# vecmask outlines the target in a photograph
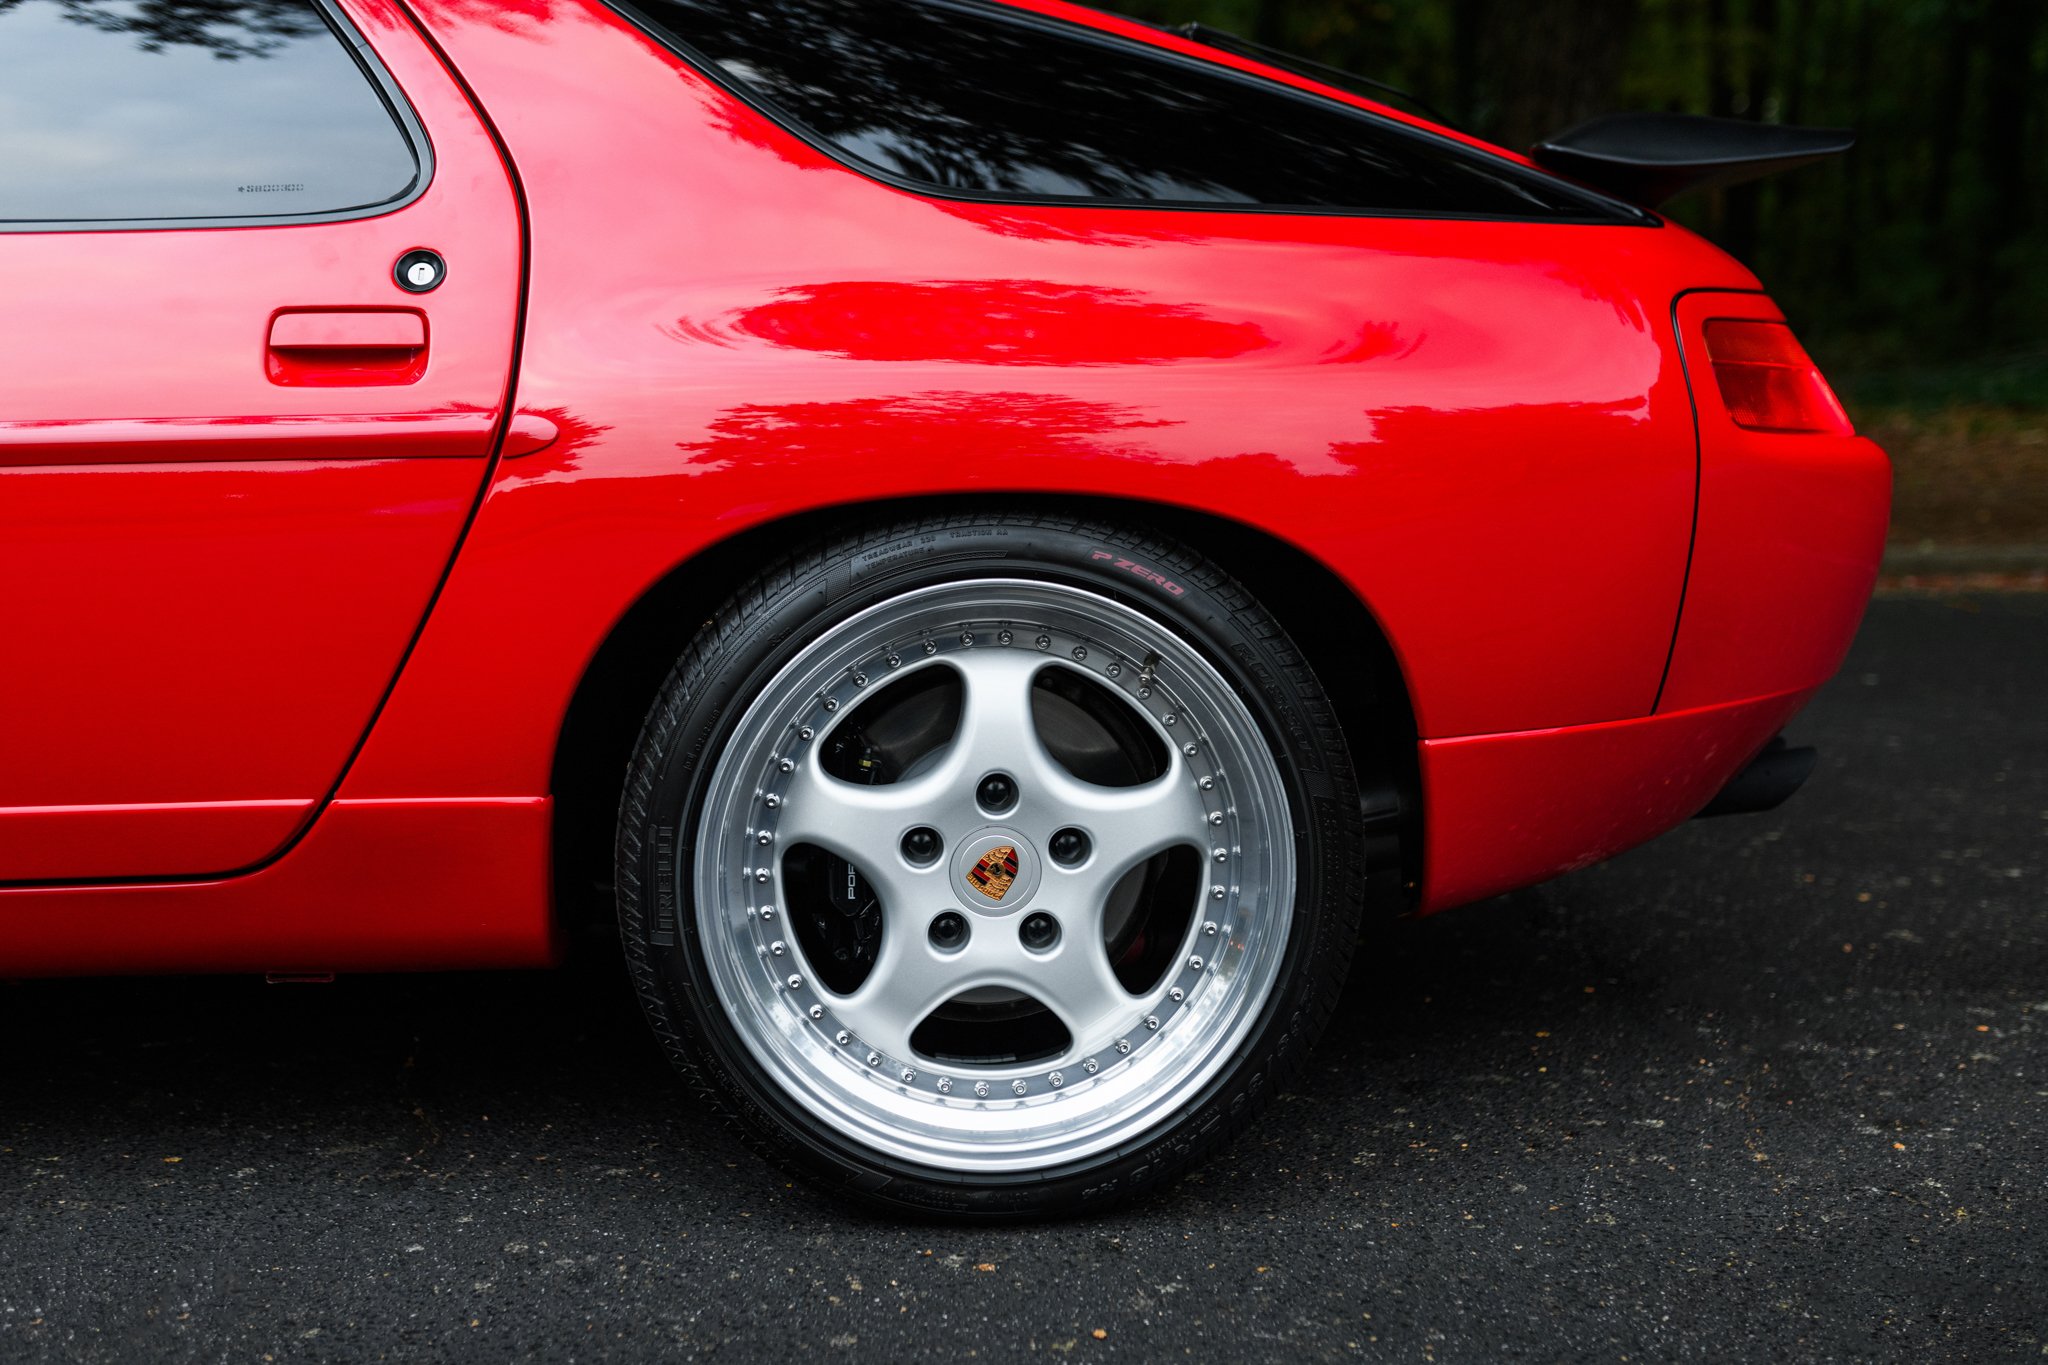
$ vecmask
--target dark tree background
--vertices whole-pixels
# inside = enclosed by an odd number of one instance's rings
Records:
[[[1673,216],[1706,232],[1756,269],[1818,356],[1854,390],[2040,406],[2048,395],[2048,0],[1107,0],[1108,6],[1158,22],[1197,20],[1402,86],[1478,135],[1515,148],[1603,111],[1657,109],[1856,128],[1860,146],[1839,162],[1672,205]]]

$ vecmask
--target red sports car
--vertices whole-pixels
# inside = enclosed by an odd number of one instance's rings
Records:
[[[1811,763],[1773,738],[1842,659],[1879,563],[1890,480],[1749,271],[1642,205],[1677,187],[1827,151],[1804,132],[1622,118],[1514,155],[1230,47],[1049,0],[220,0],[0,0],[0,974],[373,971],[549,965],[577,924],[606,916],[655,1031],[695,1088],[775,1157],[872,1202],[1002,1216],[1102,1203],[1155,1186],[1218,1149],[1285,1081],[1332,1012],[1362,920],[1468,903],[1612,855],[1700,811],[1780,800]]]

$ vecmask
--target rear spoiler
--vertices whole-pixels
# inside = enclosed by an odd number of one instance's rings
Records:
[[[1675,113],[1633,113],[1602,116],[1536,143],[1529,154],[1537,164],[1637,204],[1652,208],[1687,191],[1731,184],[1803,166],[1848,151],[1856,140],[1850,130],[1799,127]]]

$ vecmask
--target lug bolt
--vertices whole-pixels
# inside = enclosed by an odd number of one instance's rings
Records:
[[[992,813],[1000,813],[1012,807],[1017,802],[1018,790],[1013,779],[1002,773],[993,773],[982,779],[977,790],[977,800],[984,809]]]
[[[939,913],[930,924],[929,937],[933,945],[943,951],[952,951],[964,946],[969,934],[969,926],[964,916],[956,912]]]
[[[1020,940],[1027,949],[1041,951],[1050,948],[1060,937],[1059,924],[1052,916],[1043,912],[1035,912],[1024,917],[1019,928]]]
[[[901,842],[902,853],[907,860],[916,865],[928,865],[938,857],[943,846],[941,838],[936,831],[928,827],[916,827],[906,833]]]
[[[1090,842],[1087,835],[1079,829],[1068,827],[1057,831],[1049,841],[1048,849],[1052,858],[1061,865],[1071,867],[1079,864],[1089,856]]]

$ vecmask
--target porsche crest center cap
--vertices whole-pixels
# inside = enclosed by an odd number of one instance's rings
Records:
[[[984,916],[1004,916],[1023,908],[1032,899],[1038,885],[1043,860],[1030,843],[1014,831],[1000,826],[987,826],[957,844],[950,863],[949,876],[957,901],[969,910]]]
[[[1012,886],[1019,867],[1016,850],[1013,845],[1003,844],[985,852],[968,871],[967,880],[972,888],[993,901],[1001,901]]]

